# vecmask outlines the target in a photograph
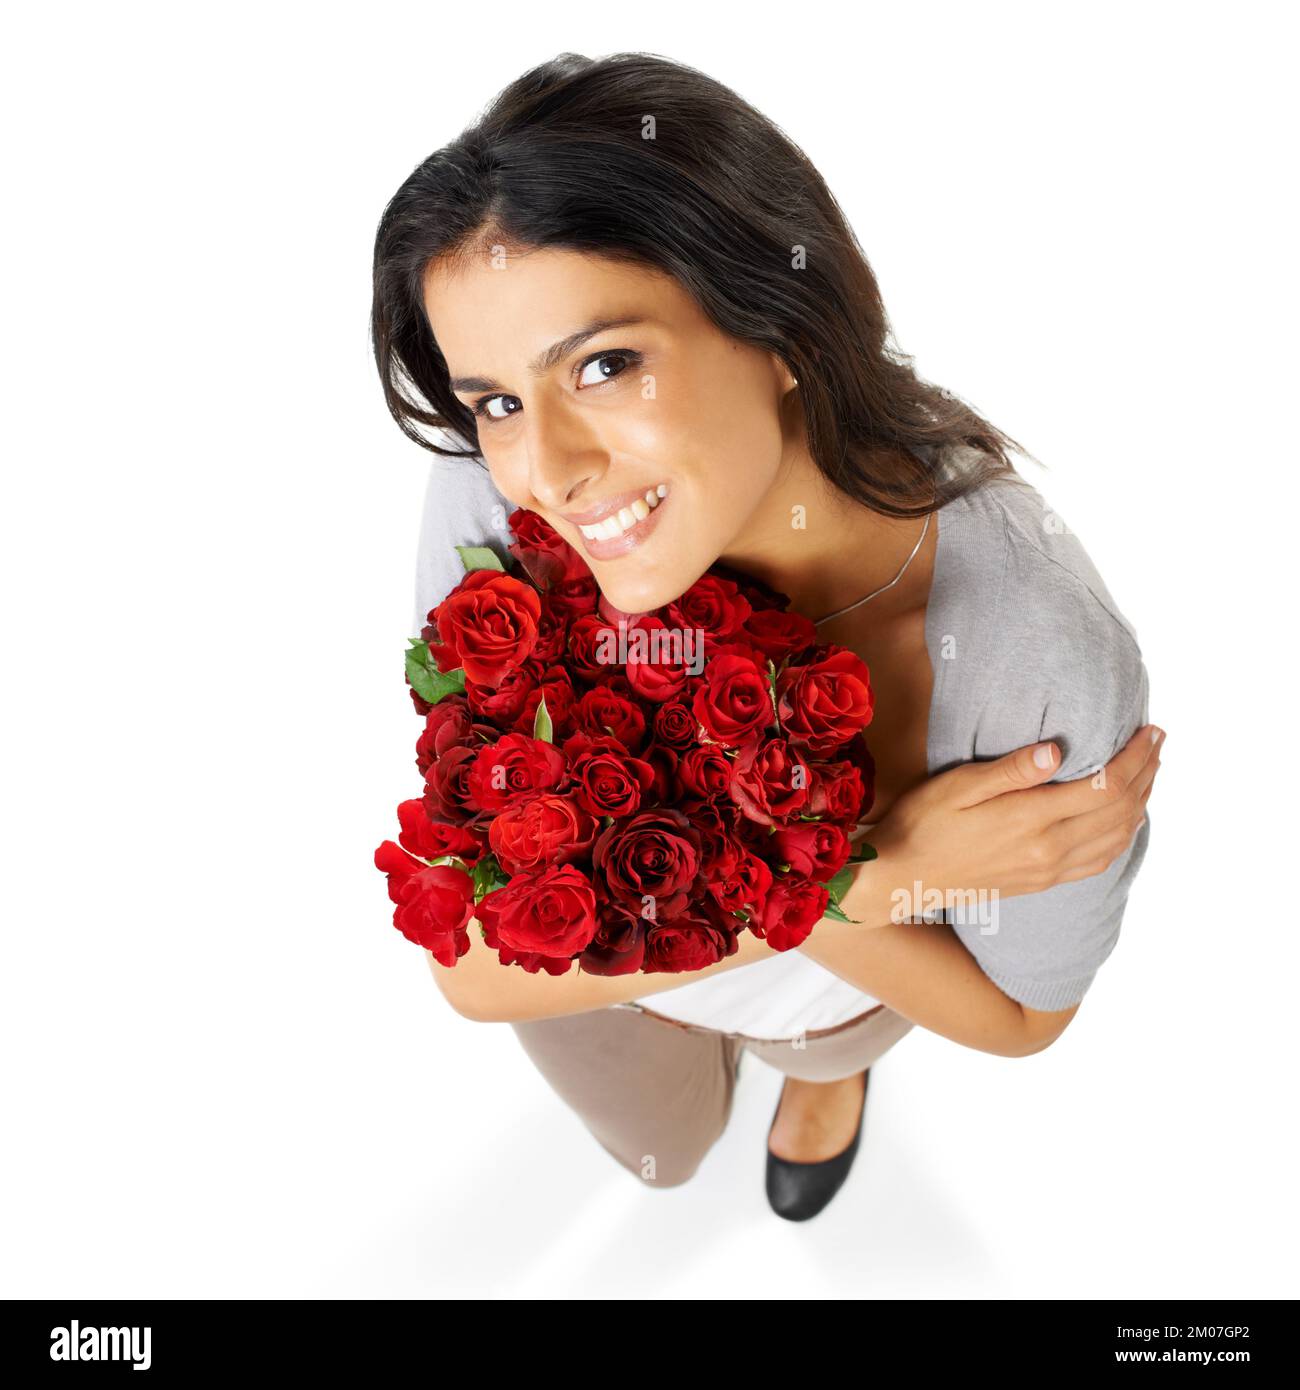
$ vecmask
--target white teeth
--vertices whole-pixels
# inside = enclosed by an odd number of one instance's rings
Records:
[[[655,488],[647,490],[643,498],[638,498],[630,505],[594,524],[578,526],[580,530],[587,539],[599,540],[612,539],[622,534],[647,516],[657,507],[667,491],[666,484],[660,484]]]

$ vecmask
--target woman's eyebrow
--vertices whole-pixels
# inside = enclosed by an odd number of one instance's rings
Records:
[[[606,318],[594,321],[548,347],[529,364],[529,372],[536,377],[544,375],[586,341],[600,333],[612,329],[642,324],[648,321],[642,316]],[[459,392],[471,392],[503,389],[493,379],[481,376],[461,376],[450,379],[451,390]]]

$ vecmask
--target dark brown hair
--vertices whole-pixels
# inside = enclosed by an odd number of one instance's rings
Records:
[[[567,52],[525,73],[501,92],[480,120],[413,170],[385,207],[375,238],[371,335],[388,408],[406,435],[436,454],[481,459],[473,413],[452,394],[446,365],[425,313],[422,286],[428,264],[496,244],[525,249],[555,247],[651,266],[674,277],[723,333],[777,355],[797,378],[811,456],[832,484],[877,512],[900,517],[920,516],[996,476],[1015,471],[1006,450],[1026,451],[947,390],[921,379],[896,346],[874,274],[837,202],[808,158],[775,124],[722,84],[691,68],[649,53],[622,53],[595,60]],[[455,448],[425,437],[421,427],[438,429]],[[954,469],[949,451],[959,445],[964,465]]]

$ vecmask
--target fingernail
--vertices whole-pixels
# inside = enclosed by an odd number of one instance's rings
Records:
[[[1051,744],[1044,744],[1035,749],[1033,756],[1035,764],[1041,768],[1047,768],[1053,765],[1053,749]]]
[[[1152,724],[1150,736],[1152,743],[1156,743],[1163,735],[1161,730],[1156,726]]]

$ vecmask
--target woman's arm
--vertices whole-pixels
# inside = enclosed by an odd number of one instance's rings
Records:
[[[517,966],[502,967],[495,951],[488,948],[480,938],[476,919],[470,923],[471,947],[452,967],[444,967],[426,949],[426,956],[439,989],[458,1013],[475,1022],[523,1021],[579,1013],[640,998],[773,956],[771,947],[748,931],[741,932],[734,955],[698,971],[675,973],[634,973],[617,976],[592,975],[573,967],[563,975],[551,976],[542,971],[532,974]]]
[[[917,1024],[965,1046],[1004,1056],[1025,1056],[1047,1047],[1066,1028],[1079,1006],[1052,1013],[1029,1010],[1003,993],[984,973],[946,923],[895,923],[866,926],[857,892],[864,876],[860,873],[841,904],[847,914],[865,925],[853,925],[825,918],[798,949],[851,984],[878,999]]]
[[[800,949],[825,967],[921,1025],[971,1047],[1004,1055],[1024,1055],[1047,1046],[1072,1018],[1078,1006],[1056,1015],[1031,1012],[1008,998],[987,979],[947,925],[883,925],[868,929],[824,918]],[[599,976],[572,969],[564,975],[531,974],[516,967],[503,967],[480,940],[451,969],[443,966],[426,950],[431,970],[443,995],[459,1014],[476,1022],[522,1021],[578,1013],[636,999],[773,956],[766,942],[744,931],[733,956],[696,972]],[[848,915],[858,918],[863,911],[880,910],[862,906],[869,885],[861,872],[843,903]]]
[[[881,858],[860,865],[840,904],[854,924],[824,918],[800,949],[851,983],[924,1026],[975,1048],[1021,1056],[1046,1046],[1073,1016],[1073,1009],[1041,1015],[1010,1000],[986,978],[949,927],[891,923],[895,886],[921,882],[941,889],[976,884],[1005,896],[1030,893],[1102,870],[1132,837],[1134,816],[1141,815],[1159,759],[1145,728],[1108,765],[1098,793],[1079,783],[1039,786],[1059,763],[1054,745],[1046,767],[1036,765],[1033,744],[995,761],[968,764],[933,777],[898,800],[872,836]],[[559,976],[502,966],[471,923],[471,949],[448,968],[426,952],[434,979],[453,1008],[469,1020],[484,1022],[522,1021],[573,1014],[632,1000],[772,957],[771,947],[748,931],[740,933],[734,955],[696,972],[594,976],[573,968]]]
[[[1063,883],[1077,883],[1102,873],[1133,844],[1160,761],[1158,731],[1142,727],[1107,765],[1104,776],[990,796],[1004,774],[1032,778],[1034,767],[1026,749],[992,763],[968,765],[933,779],[899,799],[878,828],[874,843],[883,857],[860,865],[840,904],[852,923],[824,919],[799,949],[826,968],[923,1027],[975,1049],[1006,1056],[1027,1056],[1051,1045],[1073,1018],[1079,1003],[1051,1012],[1026,1007],[995,985],[949,924],[916,922],[920,906],[903,920],[882,905],[882,891],[894,902],[899,889],[915,904],[917,888],[985,892],[1021,898]],[[1003,875],[1014,874],[1011,860],[1001,861],[989,829],[988,813],[1001,810],[1004,825],[1020,824],[1020,852],[1035,872],[1008,895]],[[943,876],[923,864],[927,836],[943,844]],[[1068,815],[1054,826],[1040,817],[1064,811]]]

